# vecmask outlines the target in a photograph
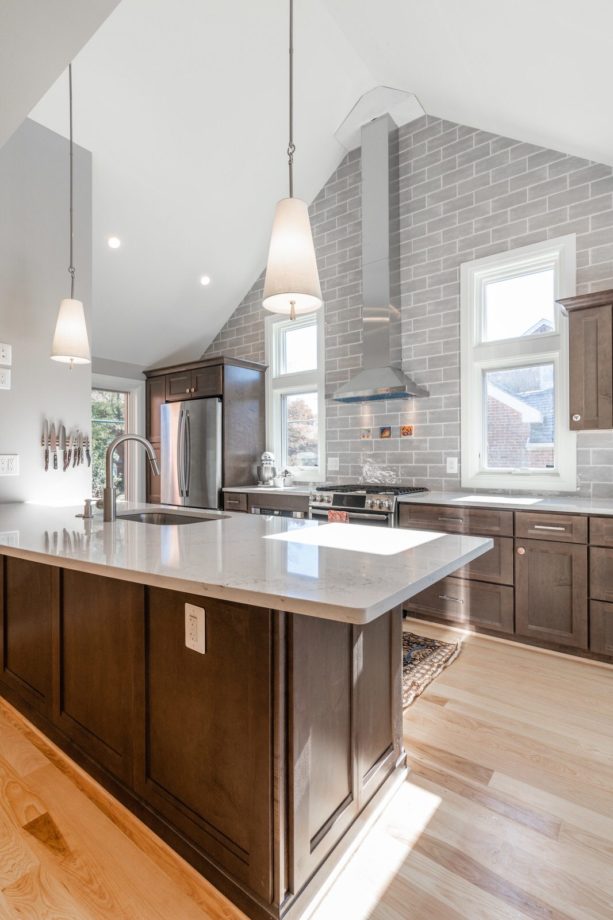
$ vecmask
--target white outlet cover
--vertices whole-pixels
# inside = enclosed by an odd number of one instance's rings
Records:
[[[458,474],[458,457],[448,457],[446,461],[446,472],[449,474]]]
[[[185,604],[185,643],[186,647],[201,654],[205,654],[206,648],[206,638],[205,609],[191,604]]]
[[[0,389],[9,390],[11,389],[11,370],[7,368],[0,368]]]
[[[12,363],[12,345],[4,343],[0,343],[0,364],[10,366]]]
[[[19,454],[6,454],[4,455],[0,455],[0,476],[19,476]]]

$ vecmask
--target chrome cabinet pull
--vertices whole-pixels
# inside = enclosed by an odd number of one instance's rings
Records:
[[[463,518],[459,517],[443,516],[439,516],[437,520],[445,522],[463,523]]]
[[[517,554],[521,556],[525,555],[526,551],[527,550],[523,547],[519,547],[517,550]]]
[[[561,525],[548,525],[534,524],[532,528],[534,530],[541,530],[550,531],[565,532],[567,528]]]
[[[241,504],[240,500],[234,499],[227,499],[226,497],[226,504],[229,505],[239,505]]]
[[[440,599],[446,600],[458,603],[460,604],[464,604],[464,600],[460,598],[443,594],[441,594],[437,596]]]
[[[572,416],[572,420],[575,422],[577,422],[581,420],[581,415],[579,414],[573,414]]]

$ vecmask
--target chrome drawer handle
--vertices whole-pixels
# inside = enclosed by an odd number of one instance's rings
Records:
[[[441,599],[450,601],[455,602],[460,604],[464,604],[464,600],[460,598],[443,594],[439,595],[438,594],[438,599]]]
[[[459,517],[443,516],[439,516],[438,519],[440,521],[446,522],[463,523],[463,518]]]
[[[231,505],[237,505],[241,504],[240,500],[230,499],[226,499],[226,504]]]
[[[532,529],[537,530],[553,531],[564,532],[567,530],[566,526],[556,525],[545,525],[535,524]]]

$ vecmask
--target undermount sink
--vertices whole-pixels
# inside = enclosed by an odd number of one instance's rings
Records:
[[[117,519],[162,526],[167,525],[178,525],[200,523],[220,520],[230,516],[221,514],[217,515],[187,515],[176,513],[156,511],[150,512],[139,512],[117,515]]]

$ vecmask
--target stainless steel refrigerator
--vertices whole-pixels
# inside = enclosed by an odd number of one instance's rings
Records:
[[[162,404],[161,410],[161,500],[163,504],[200,508],[219,508],[222,480],[222,416],[221,399],[214,397]]]

